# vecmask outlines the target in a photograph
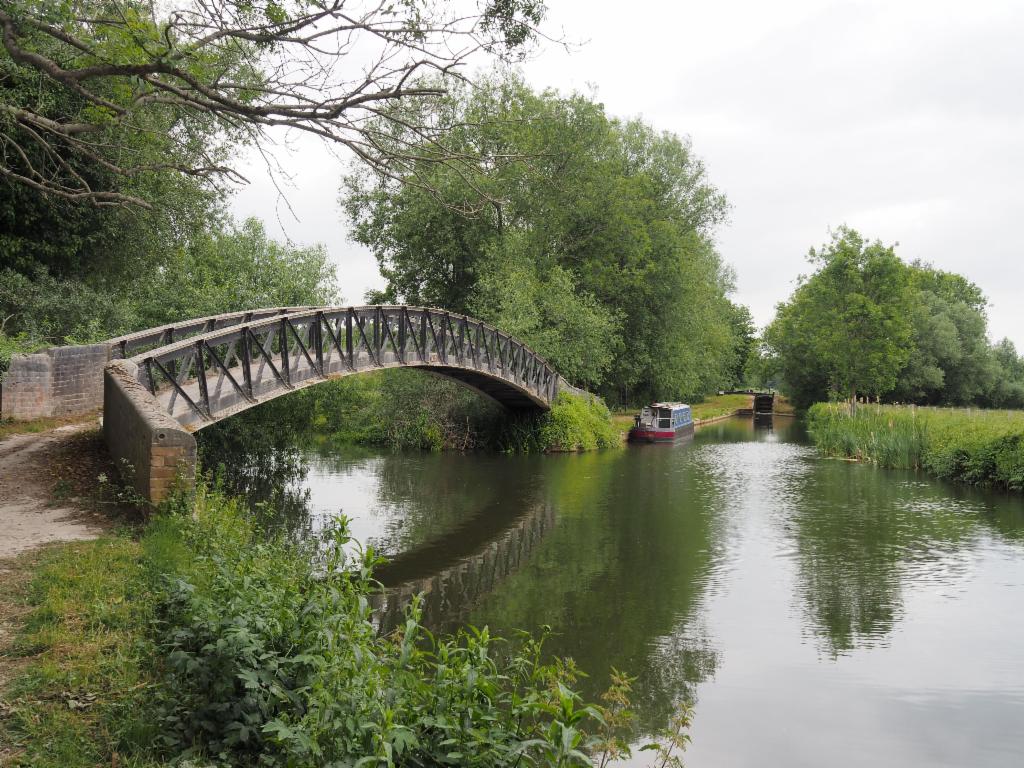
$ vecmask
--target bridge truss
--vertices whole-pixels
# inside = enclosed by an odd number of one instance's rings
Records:
[[[331,378],[388,367],[418,367],[459,381],[514,409],[547,409],[560,389],[571,389],[545,360],[520,342],[481,321],[433,308],[376,305],[359,307],[285,308],[255,313],[236,313],[229,317],[204,319],[200,324],[154,330],[118,341],[112,351],[122,357],[140,346],[156,346],[129,359],[137,366],[137,379],[158,402],[161,409],[180,424],[193,431],[266,400]],[[177,334],[189,337],[168,343]]]

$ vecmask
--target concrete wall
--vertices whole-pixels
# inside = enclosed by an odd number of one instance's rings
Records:
[[[0,383],[0,416],[7,419],[23,420],[84,414],[103,407],[103,369],[110,357],[110,344],[100,344],[53,348],[34,354],[13,356],[8,370]]]
[[[144,497],[155,503],[163,500],[178,482],[192,488],[195,480],[197,446],[194,436],[163,411],[155,399],[136,379],[137,365],[127,361],[114,361],[104,371],[104,437],[112,456],[125,476]]]

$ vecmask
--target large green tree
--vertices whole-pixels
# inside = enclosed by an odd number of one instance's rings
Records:
[[[959,275],[941,271],[919,262],[909,266],[914,302],[911,317],[914,338],[909,357],[890,396],[895,400],[932,404],[969,404],[975,402],[991,389],[999,374],[998,366],[989,346],[985,313],[986,300],[979,287]]]
[[[831,390],[849,398],[853,408],[859,395],[880,396],[891,391],[909,358],[914,331],[910,318],[914,303],[910,272],[889,246],[867,241],[853,229],[842,227],[823,248],[810,250],[809,259],[818,269],[802,281],[789,301],[781,305],[767,335],[795,401],[804,406]]]
[[[778,306],[776,318],[766,330],[755,368],[780,378],[793,400],[802,407],[837,394],[849,397],[854,391],[891,401],[935,405],[979,405],[997,407],[1024,407],[1024,362],[1008,339],[991,346],[987,335],[986,299],[979,287],[961,275],[946,272],[919,261],[904,266],[890,249],[864,240],[858,233],[843,227],[824,249],[810,253],[819,270],[801,282],[791,298]]]
[[[517,74],[498,70],[472,88],[456,88],[442,107],[456,128],[449,143],[480,158],[488,173],[470,177],[431,159],[425,148],[405,184],[363,167],[346,177],[342,197],[358,240],[372,249],[388,282],[381,298],[444,306],[456,311],[474,312],[513,328],[560,368],[617,401],[697,395],[726,383],[736,355],[731,306],[726,297],[732,282],[710,238],[728,208],[687,141],[639,122],[609,119],[601,105],[584,96],[532,91]]]
[[[74,4],[15,0],[0,9],[3,44],[0,48],[0,265],[25,276],[85,281],[93,289],[108,281],[122,281],[160,265],[169,243],[183,244],[190,233],[202,230],[210,219],[218,220],[218,192],[195,174],[163,171],[170,166],[193,167],[224,151],[215,124],[203,116],[187,119],[168,109],[151,109],[126,126],[111,120],[108,110],[56,75],[44,63],[74,61],[59,33],[79,37],[89,45],[111,47],[128,46],[105,35],[104,29],[82,21],[92,15],[114,13],[116,4],[93,0]],[[95,84],[103,99],[116,97],[116,84],[108,79]],[[123,4],[122,12],[143,7],[141,3]],[[138,203],[130,208],[115,204],[123,199]],[[40,19],[37,26],[27,22],[29,16]]]

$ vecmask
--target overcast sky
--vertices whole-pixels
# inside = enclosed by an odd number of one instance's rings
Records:
[[[534,86],[583,90],[592,87],[610,115],[643,118],[658,128],[689,136],[711,179],[732,202],[730,221],[717,232],[718,248],[739,276],[735,299],[750,307],[759,326],[771,320],[775,304],[790,295],[796,276],[807,271],[806,251],[828,239],[828,229],[846,223],[870,237],[893,243],[904,260],[920,258],[976,281],[989,298],[990,333],[995,340],[1007,335],[1024,351],[1024,269],[1020,245],[1024,192],[1024,2],[907,0],[761,2],[742,0],[610,3],[579,0],[549,0],[548,30],[582,43],[570,53],[549,45],[523,67]],[[300,243],[324,242],[337,265],[345,301],[360,302],[366,289],[382,285],[373,257],[348,241],[336,200],[343,163],[313,141],[302,140],[280,158],[295,182],[286,192],[298,221],[283,206],[261,163],[251,162],[250,185],[236,196],[235,212],[265,219],[272,233]]]

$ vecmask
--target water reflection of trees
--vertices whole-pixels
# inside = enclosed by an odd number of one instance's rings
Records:
[[[802,478],[797,507],[789,521],[798,552],[799,592],[813,630],[825,643],[827,652],[837,656],[858,647],[886,643],[903,610],[903,595],[908,580],[926,579],[937,586],[962,580],[969,568],[975,539],[987,533],[1012,541],[1020,540],[1024,524],[1019,500],[969,489],[955,489],[908,472],[903,473],[838,462],[819,462],[815,472]]]
[[[544,488],[558,511],[555,528],[534,551],[529,563],[506,580],[501,589],[485,597],[469,619],[476,624],[487,623],[506,635],[514,629],[535,630],[545,624],[555,632],[547,647],[552,654],[571,657],[591,676],[579,682],[587,696],[596,697],[609,684],[608,671],[612,666],[636,677],[634,704],[637,719],[634,736],[658,730],[666,724],[681,698],[694,699],[694,686],[714,673],[718,657],[708,636],[688,630],[696,623],[714,556],[714,491],[697,493],[699,470],[685,460],[686,446],[653,446],[627,451],[550,458],[544,464]]]

